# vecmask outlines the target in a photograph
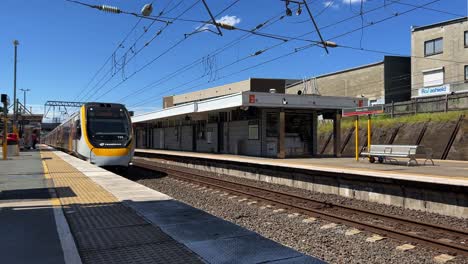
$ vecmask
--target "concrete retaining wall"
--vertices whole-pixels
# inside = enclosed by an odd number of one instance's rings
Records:
[[[159,162],[192,170],[200,170],[208,174],[221,174],[261,181],[310,190],[315,192],[333,194],[378,203],[445,215],[464,218],[468,218],[468,187],[466,187],[409,181],[387,179],[376,177],[341,174],[318,171],[253,164],[230,161],[216,161],[208,159],[183,157],[170,155],[136,153],[137,156],[145,156],[157,158]]]
[[[449,152],[447,159],[460,160],[467,160],[468,158],[468,122],[465,118],[462,122],[460,129],[457,134]]]
[[[408,124],[402,124],[398,123],[393,126],[378,127],[374,126],[372,132],[372,144],[383,144],[422,145],[433,149],[433,158],[437,159],[441,159],[445,148],[449,145],[451,137],[457,124],[457,120],[443,122],[424,122]],[[468,160],[468,122],[465,118],[448,153],[447,159],[462,160]],[[351,130],[343,129],[341,133],[342,145],[343,152],[341,153],[343,157],[350,157],[354,156],[355,150],[355,136],[353,131],[348,142],[344,141]],[[333,139],[330,140],[326,146],[324,146],[331,132],[318,133],[319,147],[319,151],[325,147],[324,155],[333,155]],[[360,150],[367,144],[367,130],[365,122],[362,122],[359,132]],[[390,141],[394,135],[394,141]]]

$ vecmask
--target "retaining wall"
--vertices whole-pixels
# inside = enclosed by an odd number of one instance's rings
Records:
[[[450,140],[455,130],[457,124],[457,120],[441,122],[422,122],[408,124],[398,123],[392,126],[387,126],[383,127],[373,126],[372,133],[372,144],[421,145],[432,148],[433,152],[433,158],[438,159],[442,159],[445,148],[450,147],[448,154],[446,159],[463,160],[468,160],[468,121],[466,117],[461,122],[460,128],[451,146],[450,145]],[[344,157],[353,157],[355,154],[355,137],[354,132],[347,128],[342,130],[341,134],[342,144],[341,149],[343,150],[340,154]],[[318,132],[318,150],[326,149],[322,155],[329,155],[333,154],[333,137],[327,144],[327,140],[331,132]],[[365,122],[361,122],[359,133],[359,147],[361,151],[367,144],[367,126]],[[351,133],[349,141],[344,140]]]

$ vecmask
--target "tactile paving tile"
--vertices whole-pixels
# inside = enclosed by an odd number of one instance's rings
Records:
[[[88,230],[80,232],[73,232],[80,251],[87,250],[106,249],[118,247],[124,247],[152,243],[157,243],[166,242],[172,240],[171,238],[159,229],[150,224],[135,226],[101,229]]]
[[[69,223],[81,256],[83,263],[190,263],[201,263],[198,256],[170,237],[160,229],[150,224],[133,210],[123,205],[110,193],[54,154],[49,152],[43,155],[47,167],[66,217]]]
[[[129,208],[119,203],[108,203],[104,204],[85,204],[87,205],[79,204],[74,204],[67,206],[63,207],[66,214],[74,214],[81,217],[92,216],[104,216],[108,215],[129,214],[135,214],[135,212]]]
[[[144,225],[148,223],[141,217],[135,214],[130,214],[109,214],[102,216],[86,216],[82,217],[77,215],[72,215],[68,219],[71,226],[73,230],[80,230],[99,229],[119,227],[139,225]]]
[[[170,242],[166,242],[162,243],[141,245],[123,248],[118,248],[83,252],[81,256],[84,263],[95,264],[144,264],[146,263],[165,264],[169,263],[174,264],[203,263],[197,256],[193,254],[181,245]]]

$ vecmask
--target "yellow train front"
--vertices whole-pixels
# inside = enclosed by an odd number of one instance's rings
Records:
[[[131,161],[134,153],[134,143],[130,116],[124,105],[120,104],[106,103],[85,103],[80,110],[48,134],[43,139],[44,143],[59,149],[70,152],[79,157],[92,163],[102,167],[109,166],[119,166],[127,167]]]

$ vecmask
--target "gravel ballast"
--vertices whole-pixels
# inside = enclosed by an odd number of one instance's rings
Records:
[[[219,217],[237,224],[273,240],[302,252],[319,258],[331,263],[434,263],[434,257],[443,253],[431,249],[418,246],[405,252],[395,248],[406,243],[405,242],[387,238],[374,242],[367,242],[366,240],[374,234],[363,232],[349,236],[345,234],[351,227],[340,225],[326,229],[330,222],[318,219],[314,221],[304,221],[308,216],[301,215],[297,216],[286,210],[282,211],[274,207],[266,207],[267,204],[256,203],[248,204],[254,200],[244,200],[244,197],[233,197],[233,195],[210,189],[205,189],[155,173],[133,168],[128,173],[128,178],[146,186],[171,196],[181,201]],[[216,176],[223,179],[227,177],[231,181],[252,184],[259,186],[307,196],[323,201],[342,204],[409,217],[414,219],[427,220],[436,224],[442,224],[462,229],[468,228],[468,221],[456,218],[410,210],[350,199],[334,195],[315,193],[310,191],[284,186],[234,177],[222,176]],[[459,256],[447,263],[468,263],[468,258]]]

